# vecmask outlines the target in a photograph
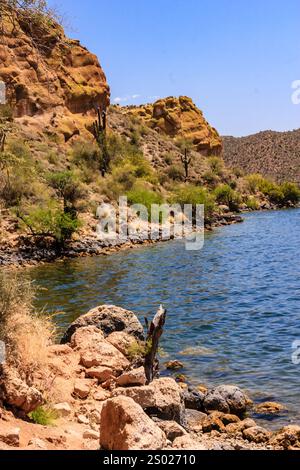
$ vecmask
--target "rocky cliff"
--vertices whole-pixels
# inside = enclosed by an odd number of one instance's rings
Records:
[[[222,150],[222,141],[218,133],[205,119],[202,112],[193,102],[191,98],[184,96],[180,96],[179,98],[171,97],[159,100],[152,104],[143,105],[138,107],[131,106],[124,108],[124,112],[132,116],[136,116],[140,118],[151,128],[174,139],[183,138],[188,139],[192,141],[196,150],[201,153],[207,155],[219,155]]]
[[[68,39],[61,28],[53,24],[53,31],[47,31],[47,37],[41,36],[38,41],[34,41],[28,31],[28,25],[18,22],[13,26],[6,22],[0,36],[0,80],[6,84],[6,91],[7,99],[12,108],[16,120],[29,135],[44,132],[61,136],[61,140],[67,141],[74,135],[85,133],[94,112],[94,108],[98,106],[105,106],[109,104],[110,91],[103,71],[96,56],[92,54],[77,41]]]

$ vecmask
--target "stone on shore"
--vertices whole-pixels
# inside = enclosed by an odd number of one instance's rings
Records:
[[[184,435],[184,436],[179,437],[174,440],[172,448],[174,449],[183,450],[199,450],[203,451],[208,450],[204,445],[199,442],[198,442],[188,435]]]
[[[90,326],[86,327],[83,327],[75,332],[71,339],[71,345],[80,355],[80,364],[89,369],[100,367],[111,369],[111,375],[121,374],[123,370],[129,367],[130,363],[126,357],[117,349],[111,344],[104,339],[103,333],[94,326]]]
[[[270,442],[274,445],[283,447],[284,449],[288,449],[291,447],[300,448],[300,426],[296,425],[289,425],[284,427],[273,435]]]
[[[183,395],[184,402],[187,409],[193,409],[199,411],[203,411],[203,403],[205,395],[205,394],[198,390],[192,387],[188,387],[188,389],[184,390]]]
[[[127,333],[123,331],[115,331],[108,336],[107,335],[106,340],[122,353],[123,355],[127,357],[131,346],[136,343],[137,339],[134,336]]]
[[[155,421],[159,428],[163,431],[166,436],[168,440],[173,442],[177,437],[181,437],[182,436],[187,435],[187,431],[181,426],[176,422],[174,421],[156,420],[158,421]]]
[[[58,416],[59,417],[64,418],[69,417],[72,413],[72,409],[69,404],[70,403],[58,403],[53,406],[53,409]]]
[[[156,380],[155,380],[149,385],[137,387],[123,388],[118,388],[113,392],[113,396],[126,396],[131,398],[142,407],[146,411],[163,419],[172,420],[182,424],[184,420],[184,406],[182,398],[182,392],[179,386],[173,378],[161,378]]]
[[[131,370],[123,373],[123,374],[116,379],[116,381],[117,385],[122,387],[133,386],[143,386],[146,384],[146,380],[145,371],[144,367],[139,367],[141,368]]]
[[[258,426],[254,426],[246,429],[243,432],[243,437],[247,439],[248,441],[258,443],[263,443],[268,442],[271,437],[272,433],[262,427]]]
[[[29,387],[20,377],[17,371],[13,369],[3,366],[2,371],[0,382],[0,397],[6,404],[17,408],[23,411],[27,414],[39,407],[43,403],[43,399],[42,395],[40,391],[33,387]]]
[[[214,410],[229,414],[234,414],[238,416],[242,415],[246,412],[248,407],[250,406],[251,402],[247,395],[239,388],[235,386],[229,385],[221,385],[211,390],[205,395],[203,403],[204,409],[209,412]]]
[[[94,326],[103,332],[104,336],[106,337],[114,332],[124,332],[140,340],[144,340],[144,333],[142,325],[134,313],[116,306],[110,305],[103,305],[89,311],[87,314],[81,316],[71,324],[65,333],[61,341],[62,344],[69,343],[76,330],[88,326]]]
[[[20,429],[18,428],[14,428],[10,430],[5,432],[1,432],[0,435],[0,441],[1,441],[6,444],[13,447],[19,447],[20,445]]]
[[[164,433],[145,413],[141,407],[135,401],[128,397],[120,396],[108,400],[104,403],[101,414],[100,441],[101,450],[159,450],[164,448],[166,441]]]

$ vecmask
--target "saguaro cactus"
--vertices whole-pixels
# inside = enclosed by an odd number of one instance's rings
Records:
[[[107,147],[106,130],[107,126],[107,118],[106,109],[101,110],[98,106],[97,111],[97,119],[93,125],[93,133],[96,141],[99,147],[101,153],[100,164],[100,170],[103,178],[108,171],[110,163],[110,158],[109,153]]]
[[[187,182],[189,175],[189,168],[191,161],[191,157],[188,156],[188,149],[186,148],[184,152],[184,155],[181,156],[181,160],[184,166],[185,174],[185,179]]]

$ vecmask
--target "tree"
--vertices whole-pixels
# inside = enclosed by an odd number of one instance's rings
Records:
[[[63,200],[63,205],[64,213],[72,213],[76,214],[75,205],[76,201],[82,197],[83,193],[82,189],[78,181],[74,176],[73,172],[69,171],[65,171],[61,172],[56,172],[48,174],[46,178],[49,185],[51,187],[55,190],[57,196]]]
[[[184,155],[181,156],[181,160],[184,166],[185,174],[185,181],[187,181],[189,176],[189,167],[192,159],[188,155],[188,149],[186,148],[184,152]]]
[[[24,30],[31,39],[35,47],[40,51],[45,52],[51,48],[53,41],[56,42],[61,40],[63,35],[60,27],[62,24],[62,19],[57,12],[57,11],[52,8],[48,7],[46,0],[0,0],[0,31],[1,29],[3,34],[6,22],[11,25],[13,34],[17,30],[19,25]]]

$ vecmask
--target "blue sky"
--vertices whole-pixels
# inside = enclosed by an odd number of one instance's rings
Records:
[[[191,96],[210,122],[224,135],[245,135],[266,129],[289,130],[300,127],[300,105],[292,104],[292,82],[300,79],[300,0],[104,0],[51,0],[66,14],[72,27],[68,33],[77,38],[93,52],[97,54],[111,87],[112,100],[119,98],[122,104],[139,103],[151,101],[158,97],[185,95]]]

